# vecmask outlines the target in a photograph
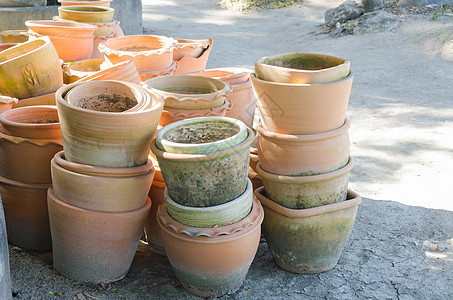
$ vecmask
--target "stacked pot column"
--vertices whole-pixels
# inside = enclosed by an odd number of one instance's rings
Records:
[[[265,207],[266,218],[263,224],[263,232],[276,262],[282,269],[299,273],[314,273],[329,270],[336,265],[344,245],[352,229],[360,197],[347,190],[349,173],[353,165],[353,160],[349,155],[349,121],[345,118],[352,84],[353,76],[349,69],[349,61],[331,56],[313,54],[295,53],[262,58],[255,63],[255,74],[251,75],[253,87],[261,114],[261,124],[256,129],[259,135],[258,144],[258,154],[259,160],[255,169],[262,179],[264,187],[257,189],[255,193]]]
[[[53,260],[55,269],[64,276],[77,281],[88,282],[109,282],[121,279],[129,269],[141,236],[151,205],[148,194],[154,175],[153,163],[148,159],[150,142],[154,136],[163,106],[163,99],[157,95],[152,95],[139,86],[131,83],[118,81],[95,81],[93,82],[76,83],[61,88],[56,92],[57,107],[61,122],[62,139],[64,151],[57,153],[51,162],[53,186],[48,192],[48,205],[53,247]]]
[[[159,206],[157,214],[157,221],[160,228],[166,254],[178,278],[185,289],[197,295],[205,297],[213,295],[219,296],[236,291],[241,286],[256,252],[259,243],[261,222],[264,216],[260,202],[253,198],[253,187],[247,176],[250,146],[254,138],[254,132],[238,120],[222,117],[199,117],[175,122],[160,129],[157,134],[156,139],[151,145],[151,150],[157,157],[167,189],[164,193],[165,203]]]

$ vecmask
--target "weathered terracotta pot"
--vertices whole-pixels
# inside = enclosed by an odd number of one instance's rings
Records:
[[[255,72],[258,78],[267,81],[296,84],[315,84],[332,82],[340,80],[348,76],[350,71],[350,61],[341,58],[325,55],[309,53],[288,53],[267,57],[263,57],[255,62]]]
[[[31,106],[44,105],[51,105],[55,106],[56,102],[55,101],[55,92],[51,92],[53,93],[50,93],[34,97],[20,99],[17,104],[13,104],[13,109],[21,107]]]
[[[93,47],[93,35],[97,27],[92,25],[71,21],[61,20],[63,21],[45,20],[31,20],[24,23],[29,29],[29,35],[33,37],[41,37],[45,36],[49,37],[57,52],[59,57],[66,62],[76,61],[91,58]]]
[[[78,5],[87,6],[99,6],[110,7],[110,2],[113,0],[58,0],[58,1],[61,5],[62,6],[74,6]]]
[[[136,251],[151,205],[149,198],[144,206],[137,210],[117,213],[98,212],[80,208],[67,204],[54,196],[53,191],[48,189],[48,201],[49,217],[52,236],[53,262],[55,270],[65,277],[76,281],[101,283],[117,281],[123,278],[129,269]]]
[[[66,20],[70,20],[79,22],[83,22],[104,23],[113,21],[114,10],[113,8],[102,6],[86,6],[76,5],[74,6],[62,6],[58,7],[59,17]]]
[[[63,77],[65,84],[73,83],[85,77],[92,75],[101,70],[101,65],[105,60],[101,58],[97,58],[95,59],[87,59],[73,62],[69,64],[64,64],[63,69]]]
[[[324,133],[301,135],[294,135],[274,133],[265,129],[259,124],[256,128],[259,134],[258,145],[258,154],[261,167],[267,172],[280,175],[298,176],[315,175],[331,172],[339,169],[343,167],[347,164],[349,157],[350,144],[348,130],[350,127],[350,122],[346,119],[344,124],[340,128]]]
[[[250,149],[250,167],[255,173],[256,171],[256,166],[259,161],[258,150],[258,149],[253,147],[253,143]],[[256,136],[259,138],[259,135]]]
[[[123,81],[138,84],[140,83],[140,76],[134,63],[131,59],[130,61],[125,61],[102,70],[96,72],[88,76],[79,79],[75,82],[92,81],[108,80]]]
[[[194,118],[178,121],[163,127],[156,133],[156,145],[160,150],[172,153],[195,154],[202,154],[227,149],[236,146],[247,138],[248,134],[248,127],[240,121],[235,119],[223,117],[203,117],[199,118]]]
[[[263,127],[270,131],[285,134],[293,134],[297,135],[318,133],[330,131],[338,128],[342,126],[345,119],[353,78],[353,74],[351,72],[349,76],[341,80],[329,83],[319,84],[288,84],[271,82],[258,79],[254,74],[250,74],[254,91],[261,114],[261,120]]]
[[[349,178],[349,173],[355,163],[351,156],[347,165],[340,169],[335,171],[318,175],[306,176],[287,176],[272,174],[263,170],[260,161],[256,167],[256,171],[261,177],[268,197],[277,203],[285,207],[295,209],[305,209],[329,204],[344,201],[346,197]]]
[[[175,70],[174,74],[177,75],[200,71],[204,70],[206,67],[210,52],[211,52],[213,44],[213,40],[212,39],[208,39],[209,47],[205,48],[201,55],[197,57],[193,57],[189,55],[184,56],[178,60],[179,66],[177,70]]]
[[[125,36],[120,26],[120,22],[115,20],[107,23],[89,23],[97,26],[98,28],[94,33],[92,58],[104,58],[104,54],[99,51],[99,44],[104,43],[110,39]]]
[[[149,159],[147,164],[142,166],[129,168],[107,168],[83,165],[70,162],[65,160],[63,150],[55,155],[51,162],[52,180],[53,193],[58,198],[68,204],[81,208],[95,211],[110,212],[123,212],[135,210],[140,208],[145,204],[154,176],[154,169],[151,161]],[[89,168],[88,174],[83,171]],[[136,169],[135,172],[126,169]]]
[[[227,95],[229,95],[232,89],[229,84],[213,78],[200,76],[178,75],[170,75],[166,76],[161,76],[149,79],[142,85],[151,91],[159,94],[164,98],[165,104],[165,108],[169,108],[193,110],[200,109],[208,109],[218,107],[224,103]]]
[[[203,228],[210,228],[229,225],[239,221],[246,217],[250,212],[252,207],[253,191],[252,183],[249,179],[247,182],[247,187],[244,193],[235,199],[223,204],[207,207],[192,207],[179,204],[174,201],[165,190],[164,196],[168,214],[177,222],[189,226]]]
[[[51,249],[51,238],[47,208],[46,194],[50,184],[27,184],[17,181],[5,178],[0,176],[0,194],[2,199],[5,215],[9,243],[28,250],[39,251]]]
[[[18,99],[6,96],[1,96],[0,94],[0,114],[3,113],[3,112],[11,109],[13,104],[17,104],[18,103]]]
[[[0,94],[20,99],[32,97],[47,94],[55,91],[64,84],[63,83],[60,60],[54,47],[48,38],[44,37],[39,39],[22,43],[1,52],[0,53]]]
[[[181,39],[176,39],[177,41],[177,46],[174,51],[173,56],[174,61],[178,61],[184,57],[184,56],[188,56],[193,58],[197,58],[201,56],[201,55],[209,46],[209,40],[201,40]]]
[[[0,149],[0,175],[13,180],[33,184],[51,184],[50,161],[57,152],[62,150],[62,145],[59,122],[56,107],[48,106],[31,106],[10,110],[5,112],[0,115]]]
[[[173,200],[178,203],[183,205],[195,207],[204,207],[223,204],[234,199],[243,194],[247,186],[247,177],[249,165],[250,150],[250,145],[254,138],[254,134],[252,130],[248,128],[248,138],[236,146],[224,150],[202,154],[178,154],[165,152],[157,148],[155,139],[151,144],[151,151],[155,154],[161,168],[163,177],[167,186],[168,193]]]
[[[163,99],[159,95],[151,94],[139,86],[132,83],[111,81],[92,81],[94,82],[76,83],[63,87],[56,92],[57,106],[60,118],[62,137],[66,159],[72,162],[105,167],[132,167],[146,164],[149,154],[149,146],[154,135],[160,118],[163,106]],[[121,96],[122,101],[111,102],[110,98],[104,96],[116,94],[115,99]]]
[[[255,198],[250,215],[238,222],[227,226],[212,228],[196,228],[183,225],[175,221],[168,215],[165,205],[161,205],[158,210],[158,223],[161,229],[166,253],[175,273],[185,289],[200,297],[219,296],[234,292],[240,288],[247,274],[249,268],[253,260],[258,247],[261,233],[260,227],[263,220],[263,210],[259,202]]]
[[[2,42],[5,43],[22,43],[28,41],[29,37],[28,32],[25,30],[8,30],[0,32],[0,37],[2,38]]]
[[[264,236],[278,266],[287,271],[297,273],[318,273],[330,270],[336,265],[353,228],[357,212],[361,199],[359,195],[349,190],[346,201],[308,209],[289,209],[279,205],[266,197],[265,189],[261,187],[254,192],[256,197],[260,200],[264,208],[265,218],[262,227]]]
[[[250,168],[248,174],[248,178],[251,180],[253,187],[254,190],[262,186],[263,186],[262,179],[259,175]]]
[[[148,79],[154,78],[160,76],[173,75],[175,72],[179,67],[179,66],[178,62],[172,62],[172,64],[168,67],[157,70],[145,71],[140,72],[140,77],[141,81],[145,82]]]

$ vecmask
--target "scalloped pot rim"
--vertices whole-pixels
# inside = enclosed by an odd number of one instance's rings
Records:
[[[114,54],[120,57],[125,56],[135,57],[140,56],[160,55],[165,52],[172,52],[175,47],[176,47],[177,41],[170,37],[155,35],[129,35],[110,39],[103,43],[100,43],[98,47],[100,52],[102,52],[108,55]],[[163,46],[160,48],[143,51],[131,51],[119,50],[112,48],[108,45],[114,43],[115,41],[132,39],[137,38],[152,38],[157,39],[157,43],[159,43]],[[159,42],[160,39],[163,42]]]
[[[317,86],[321,86],[338,84],[351,79],[355,76],[351,70],[347,77],[345,77],[339,80],[325,83],[302,84],[290,83],[284,83],[269,81],[261,79],[256,76],[256,73],[252,73],[251,72],[250,77],[252,81],[256,81],[267,84],[274,85],[282,86],[295,87],[304,87]]]
[[[232,102],[225,98],[225,102],[221,105],[217,107],[205,109],[187,110],[182,109],[166,108],[164,107],[163,111],[172,117],[183,117],[192,118],[197,117],[216,116],[221,112],[228,110],[232,110],[231,109],[233,105]],[[214,111],[217,110],[219,111]],[[214,114],[216,115],[211,115]]]

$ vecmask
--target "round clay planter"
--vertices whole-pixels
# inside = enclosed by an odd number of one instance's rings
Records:
[[[177,61],[179,65],[178,69],[173,73],[176,75],[186,74],[189,73],[201,71],[206,69],[207,62],[213,45],[213,41],[211,38],[207,40],[208,46],[202,50],[201,54],[197,57],[193,57],[189,55],[184,55]],[[176,48],[175,51],[179,51]],[[176,55],[179,56],[181,55]]]
[[[97,6],[110,7],[110,2],[113,0],[58,0],[58,1],[61,5],[62,6],[75,6],[79,5],[84,6]]]
[[[254,134],[252,130],[248,128],[248,135],[246,139],[238,145],[224,150],[202,154],[178,154],[165,152],[157,148],[155,140],[151,143],[151,151],[155,154],[161,168],[161,171],[166,184],[169,196],[176,202],[183,205],[195,207],[205,207],[223,204],[236,198],[243,194],[247,186],[247,177],[249,165],[250,150],[250,144],[253,142]]]
[[[52,245],[47,208],[46,193],[51,184],[27,184],[2,177],[0,177],[0,193],[4,209],[9,243],[28,250],[39,251],[50,250]]]
[[[111,39],[105,42],[99,44],[99,51],[105,55],[114,65],[123,61],[133,60],[140,74],[156,70],[167,68],[171,66],[173,62],[173,51],[176,44],[175,40],[169,37],[152,35],[131,35]]]
[[[117,213],[98,212],[75,207],[63,202],[54,195],[52,189],[48,189],[48,201],[49,217],[52,236],[53,262],[55,270],[65,277],[76,281],[102,283],[117,281],[124,278],[130,267],[143,231],[144,225],[152,203],[148,198],[145,205],[137,210]]]
[[[265,218],[262,227],[264,236],[278,266],[287,271],[297,273],[318,273],[327,271],[335,267],[353,228],[357,212],[358,206],[361,202],[361,196],[349,190],[346,201],[308,209],[289,209],[279,205],[268,198],[262,186],[253,193],[260,200],[264,208]]]
[[[253,191],[252,183],[249,179],[247,182],[247,189],[242,195],[226,203],[219,205],[207,207],[194,207],[186,206],[176,203],[168,194],[165,190],[164,196],[168,214],[177,222],[191,227],[210,228],[229,225],[237,222],[243,219],[249,214],[252,207]]]
[[[75,82],[92,81],[108,80],[123,81],[138,84],[140,83],[140,76],[134,63],[131,59],[130,61],[125,61],[102,70],[96,72],[88,76],[79,79]]]
[[[55,155],[51,162],[52,180],[53,193],[58,198],[68,204],[81,208],[95,211],[110,212],[124,212],[138,209],[145,204],[154,176],[154,169],[150,160],[146,163],[147,169],[142,166],[132,168],[139,169],[138,174],[130,175],[131,170],[126,170],[127,173],[121,176],[121,171],[128,168],[117,168],[110,173],[108,168],[89,166],[68,162],[64,159],[64,153],[61,151]],[[84,169],[88,168],[92,169],[90,173],[99,173],[96,175],[88,174],[84,174]],[[67,170],[64,166],[70,165]],[[78,172],[74,172],[73,169],[78,169]]]
[[[29,35],[37,38],[45,36],[49,37],[57,52],[59,57],[65,62],[81,60],[91,58],[93,47],[93,35],[97,27],[92,25],[77,22],[62,20],[63,21],[43,20],[31,20],[24,23],[29,29]]]
[[[104,58],[104,54],[99,51],[99,44],[104,43],[110,39],[125,36],[120,26],[120,22],[115,20],[107,23],[89,23],[98,27],[94,34],[93,45],[93,49],[92,58]]]
[[[342,126],[345,119],[353,78],[353,74],[350,72],[349,76],[341,80],[329,83],[319,84],[288,84],[265,81],[256,78],[254,74],[250,74],[254,91],[261,114],[261,120],[263,127],[270,131],[283,134],[292,134],[296,135],[320,133],[333,130]]]
[[[295,209],[306,209],[343,201],[346,199],[347,190],[349,178],[349,173],[355,163],[351,156],[347,165],[340,169],[335,171],[318,175],[306,176],[287,176],[272,174],[263,170],[260,161],[256,167],[256,171],[261,177],[268,197],[277,203],[285,207]]]
[[[255,62],[255,72],[258,78],[267,81],[295,84],[313,84],[326,83],[340,80],[348,76],[350,71],[350,62],[342,58],[331,56],[309,53],[288,53],[268,57],[264,57]]]
[[[114,9],[109,7],[97,6],[86,6],[76,5],[74,6],[62,6],[58,7],[59,17],[63,19],[68,20],[80,22],[105,23],[113,21]]]
[[[47,94],[55,91],[64,84],[63,83],[61,68],[61,64],[56,51],[49,38],[46,37],[22,43],[0,52],[0,94],[20,99],[32,97]],[[8,80],[1,80],[1,78],[8,78]]]
[[[13,180],[31,184],[51,184],[50,161],[55,154],[62,150],[62,145],[59,122],[56,108],[51,106],[31,106],[14,109],[5,112],[0,115],[0,147],[2,150],[0,153],[0,175]]]
[[[6,96],[1,96],[0,94],[0,114],[3,113],[3,112],[11,109],[13,104],[17,104],[18,103],[18,99]]]
[[[63,76],[65,84],[73,83],[85,77],[92,75],[101,70],[101,64],[106,60],[98,58],[96,59],[88,59],[77,61],[67,64],[63,65]]]
[[[155,134],[163,106],[163,100],[159,95],[151,94],[139,86],[132,83],[111,81],[92,81],[94,82],[76,83],[63,87],[56,92],[57,107],[60,119],[62,138],[66,159],[75,163],[104,167],[120,168],[140,166],[146,163],[148,159],[150,143]],[[66,94],[73,89],[70,97]],[[117,101],[119,96],[123,101]],[[101,106],[102,102],[106,107]]]
[[[174,61],[178,61],[184,57],[185,56],[189,56],[194,58],[198,58],[209,46],[209,40],[200,40],[180,39],[176,39],[177,41],[177,46],[174,51],[173,56]]]
[[[201,297],[218,296],[233,293],[241,287],[256,253],[259,244],[261,232],[260,228],[263,220],[263,210],[259,202],[255,199],[253,203],[253,207],[248,217],[236,223],[227,226],[203,229],[186,226],[175,221],[168,215],[165,205],[161,205],[158,210],[158,223],[162,232],[162,236],[167,256],[177,277],[187,291]]]
[[[2,42],[5,43],[22,43],[28,41],[29,37],[28,32],[25,30],[8,30],[0,32],[0,37],[2,38]]]
[[[258,152],[260,164],[263,170],[267,172],[280,175],[297,176],[317,175],[334,171],[343,167],[347,164],[349,157],[350,144],[348,130],[350,127],[350,122],[346,119],[344,124],[339,128],[328,132],[315,134],[299,135],[280,134],[269,131],[259,125],[255,128],[259,134],[258,145]]]
[[[156,133],[156,145],[160,150],[172,153],[195,154],[201,154],[223,150],[237,145],[246,139],[248,134],[247,126],[240,121],[232,118],[220,117],[202,117],[198,118],[194,118],[178,121],[163,127]]]

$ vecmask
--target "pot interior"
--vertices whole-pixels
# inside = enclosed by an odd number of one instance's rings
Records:
[[[125,94],[119,93],[99,93],[101,94],[87,95],[83,95],[85,96],[75,98],[70,101],[71,104],[81,108],[95,111],[108,112],[123,112],[132,108],[138,104],[137,100],[135,98]]]
[[[73,7],[64,7],[63,9],[68,11],[83,12],[109,12],[112,10],[110,9],[100,7],[88,6],[75,6]]]
[[[46,41],[38,39],[31,42],[27,42],[0,52],[0,64],[13,59],[20,56],[27,54],[45,45]]]
[[[346,60],[334,57],[310,54],[294,54],[292,55],[285,55],[266,59],[262,62],[265,64],[286,68],[298,69],[303,70],[320,70],[334,67],[343,64]]]
[[[100,71],[101,69],[101,63],[105,60],[101,59],[88,59],[90,60],[86,60],[73,63],[68,65],[68,66],[71,70],[85,72],[93,72]]]
[[[203,121],[180,125],[167,131],[163,136],[163,139],[176,143],[191,144],[197,144],[210,143],[226,139],[239,133],[240,129],[238,125],[229,122],[216,120],[217,121]]]
[[[6,115],[7,120],[18,123],[29,124],[46,124],[59,123],[59,120],[57,110],[41,111],[34,112],[32,111],[28,113],[13,113],[14,109],[10,114]]]

